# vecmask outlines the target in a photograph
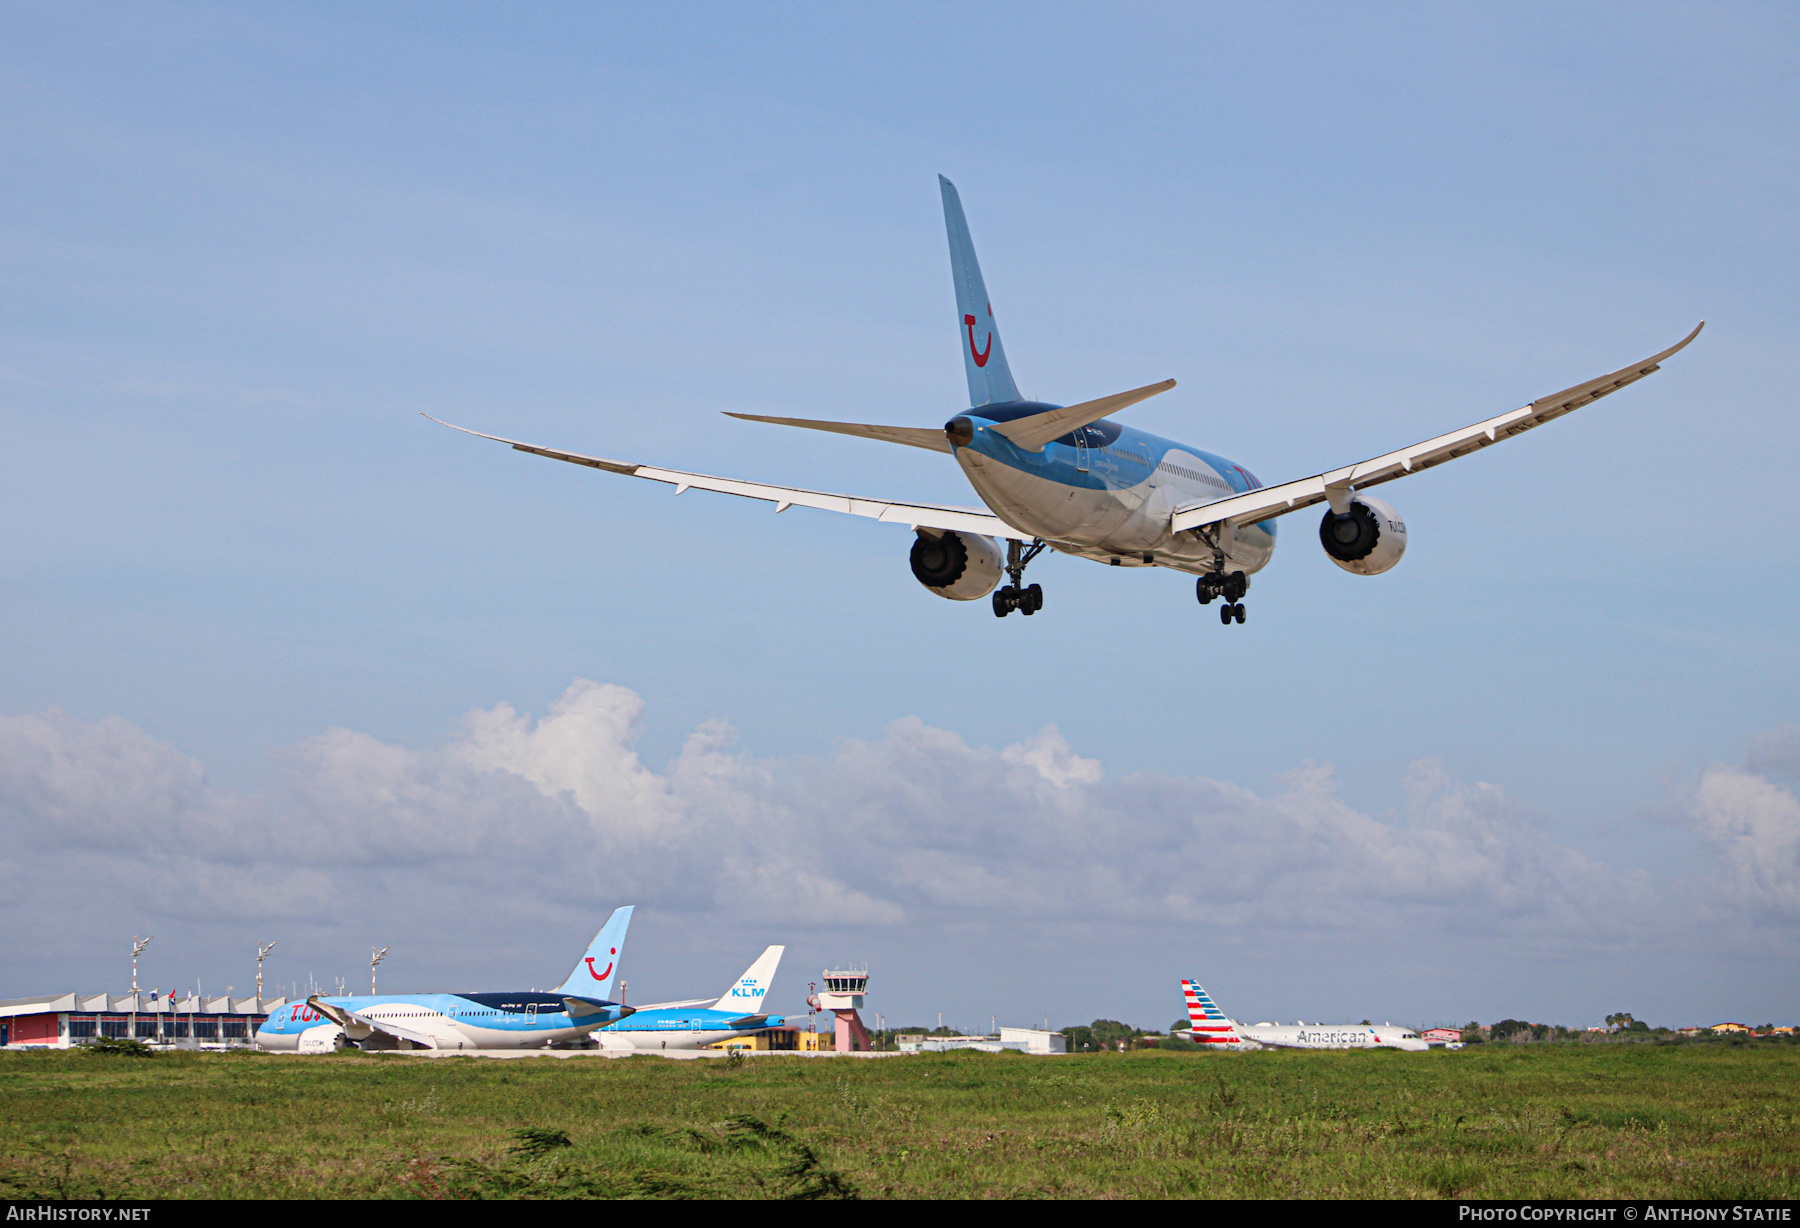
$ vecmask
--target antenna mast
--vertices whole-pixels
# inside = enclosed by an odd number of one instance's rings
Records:
[[[256,994],[259,1010],[263,994],[263,985],[262,966],[264,961],[278,943],[273,940],[265,944],[259,942],[257,955]]]
[[[153,936],[147,936],[140,939],[134,934],[132,953],[132,978],[131,991],[134,998],[138,994],[137,967],[137,961],[138,957],[152,940]]]

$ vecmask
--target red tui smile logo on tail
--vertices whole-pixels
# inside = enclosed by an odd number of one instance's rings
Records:
[[[977,320],[975,316],[966,314],[964,318],[968,335],[969,347],[971,355],[978,368],[984,368],[991,354],[993,335],[991,328],[990,329],[985,348],[981,350],[976,349],[974,334],[974,330]],[[991,305],[988,312],[991,319]]]
[[[609,976],[613,969],[613,962],[609,961],[607,969],[602,972],[595,972],[594,967],[594,957],[585,957],[585,962],[592,978],[598,981],[603,981]],[[616,955],[616,948],[610,948],[609,955]]]

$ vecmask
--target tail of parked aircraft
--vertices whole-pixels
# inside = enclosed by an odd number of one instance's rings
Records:
[[[575,994],[588,998],[612,999],[622,950],[633,911],[633,905],[617,908],[596,936],[583,957],[557,992]]]
[[[1020,400],[996,327],[990,301],[980,270],[957,190],[947,178],[939,175],[954,279],[959,330],[972,407]]]
[[[1194,982],[1183,979],[1182,984],[1192,1031],[1192,1040],[1199,1044],[1236,1045],[1242,1043],[1233,1024],[1216,1005],[1204,989]]]
[[[767,948],[762,954],[710,1009],[728,1011],[744,1015],[760,1013],[762,1002],[785,949],[782,945],[774,945]]]

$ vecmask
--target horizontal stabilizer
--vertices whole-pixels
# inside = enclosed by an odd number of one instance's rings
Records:
[[[738,1030],[759,1028],[765,1025],[769,1019],[768,1014],[756,1014],[730,1020],[728,1026]]]
[[[626,1006],[596,998],[570,996],[565,995],[562,1000],[571,1018],[579,1021],[613,1010],[618,1012],[617,1018],[623,1018],[636,1013],[636,1008]]]
[[[997,424],[992,428],[1028,451],[1041,452],[1047,444],[1066,434],[1176,386],[1174,378],[1126,392]]]
[[[897,443],[945,453],[951,453],[951,448],[942,428],[900,427],[779,417],[727,412],[726,416],[743,420],[797,427]]]

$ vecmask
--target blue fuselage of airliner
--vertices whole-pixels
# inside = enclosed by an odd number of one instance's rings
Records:
[[[991,427],[1061,408],[1047,403],[1019,401],[964,410],[952,422],[967,421],[968,431],[948,430],[955,459],[986,505],[1014,526],[1055,544],[1056,550],[1122,566],[1161,565],[1204,573],[1218,567],[1216,547],[1190,534],[1172,534],[1168,523],[1176,507],[1248,493],[1262,485],[1246,468],[1214,454],[1103,418],[1031,451]],[[1273,520],[1244,526],[1225,545],[1226,569],[1252,574],[1267,564],[1276,542]]]
[[[742,1015],[734,1012],[700,1007],[644,1009],[595,1033],[594,1037],[603,1048],[649,1050],[696,1048],[754,1033],[763,1029],[782,1026],[784,1020],[782,1016]]]
[[[622,1009],[614,1003],[579,1018],[570,1015],[563,993],[523,992],[337,996],[290,1004],[271,1014],[256,1034],[257,1045],[267,1050],[299,1050],[305,1034],[321,1028],[316,1047],[336,1047],[338,1031],[359,1044],[380,1033],[422,1047],[445,1049],[487,1049],[532,1048],[578,1040],[621,1016]]]

